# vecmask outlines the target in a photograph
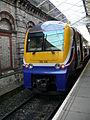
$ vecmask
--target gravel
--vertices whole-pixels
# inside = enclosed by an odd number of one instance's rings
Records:
[[[18,106],[23,102],[27,100],[31,95],[31,94],[30,90],[26,89],[23,90],[16,94],[12,96],[9,96],[11,97],[1,102],[0,103],[0,120],[4,117],[2,116],[5,116],[6,115]]]

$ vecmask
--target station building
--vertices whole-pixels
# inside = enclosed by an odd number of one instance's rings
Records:
[[[0,85],[11,84],[9,83],[17,79],[21,79],[22,77],[22,69],[24,46],[24,42],[25,38],[26,30],[34,25],[35,25],[41,22],[49,20],[61,20],[67,22],[69,22],[68,21],[64,15],[51,3],[48,0],[48,4],[46,3],[43,4],[43,0],[1,0],[0,3]]]

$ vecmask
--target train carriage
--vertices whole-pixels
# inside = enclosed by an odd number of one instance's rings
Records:
[[[62,91],[66,91],[67,83],[69,74],[81,67],[86,57],[87,59],[88,55],[88,42],[84,39],[83,39],[82,35],[73,28],[68,25],[68,24],[60,22],[61,21],[46,21],[48,22],[41,23],[32,27],[31,29],[27,31],[25,40],[24,51],[23,67],[24,79],[24,84],[25,88],[36,88],[41,91],[50,91],[54,90],[59,92]]]

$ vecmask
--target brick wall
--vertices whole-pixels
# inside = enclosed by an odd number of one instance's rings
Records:
[[[11,84],[15,81],[17,80],[21,80],[22,76],[21,69],[22,71],[22,64],[23,58],[24,46],[25,36],[27,28],[28,27],[38,23],[44,21],[52,19],[53,18],[47,15],[39,9],[35,8],[36,7],[32,5],[29,3],[25,1],[27,0],[23,0],[23,3],[21,0],[17,0],[15,3],[15,0],[1,0],[0,3],[0,87],[7,86],[5,85]],[[8,64],[8,68],[7,66]]]
[[[31,8],[32,5],[30,4],[25,3],[27,2],[23,3],[20,3],[20,0],[17,0],[16,4],[13,0],[10,1],[6,0],[2,0],[1,2],[0,0],[0,33],[6,34],[7,33],[11,34],[11,40],[12,44],[11,49],[12,52],[10,53],[12,57],[12,68],[14,69],[23,67],[22,66],[22,61],[23,57],[24,45],[26,30],[30,23],[29,23],[30,21],[32,26],[34,24],[38,24],[38,23],[43,21],[51,19],[50,18],[50,16],[46,16],[43,12],[37,9],[34,8],[36,7],[32,7],[32,9],[29,9],[29,7],[26,7],[25,4]],[[4,25],[5,26],[1,26],[2,25],[2,21]],[[7,59],[7,55],[6,58],[5,55],[4,55],[5,59]],[[8,64],[9,64],[10,61],[7,60]],[[11,27],[10,29],[7,27]],[[7,23],[5,22],[4,21],[7,21]],[[6,46],[7,48],[7,43]],[[5,54],[6,53],[2,53],[4,54]],[[1,57],[0,59],[2,59]]]
[[[44,11],[48,11],[48,10],[53,8],[53,6],[48,4],[44,4],[44,7],[43,5],[38,8],[33,5],[35,4],[30,4],[36,1],[34,0],[0,0],[0,35],[0,48],[2,51],[0,50],[0,85],[1,87],[5,85],[9,84],[18,79],[20,80],[22,78],[22,74],[20,73],[22,69],[22,65],[24,49],[24,44],[26,31],[29,26],[32,26],[41,22],[49,20],[53,20],[54,18],[46,14]],[[5,64],[2,70],[1,60],[2,62],[3,60],[3,65],[4,63],[9,65],[9,67],[6,67]],[[38,4],[36,3],[37,6],[40,3],[42,2],[39,2],[44,0],[37,0]],[[4,44],[4,49],[6,50],[4,53],[4,50],[2,48],[3,44],[2,46],[1,43]],[[56,12],[51,13],[56,15]],[[8,37],[8,39],[4,39],[7,37]],[[43,11],[41,10],[42,8],[43,10]],[[8,51],[9,49],[9,52],[6,52]],[[2,78],[5,77],[7,78]],[[54,10],[56,11],[56,9]],[[8,46],[7,44],[8,42]],[[46,9],[47,7],[47,10]]]

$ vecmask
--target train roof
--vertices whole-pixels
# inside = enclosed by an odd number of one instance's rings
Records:
[[[29,31],[29,33],[39,32],[50,31],[51,31],[55,30],[53,31],[58,30],[64,30],[65,28],[65,23],[58,21],[47,21],[43,23],[39,23],[39,24],[32,27]]]

